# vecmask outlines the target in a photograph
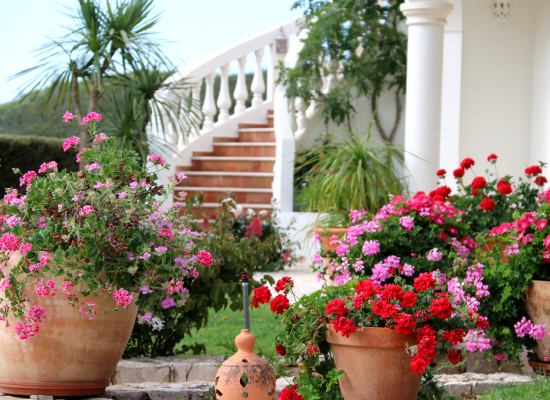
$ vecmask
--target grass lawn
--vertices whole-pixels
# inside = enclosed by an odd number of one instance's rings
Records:
[[[234,345],[234,339],[244,327],[244,319],[242,311],[233,311],[228,308],[223,309],[216,313],[211,309],[207,326],[198,331],[194,331],[191,336],[184,338],[182,345],[192,345],[195,343],[204,343],[206,346],[206,355],[220,355],[234,352],[220,345],[225,343]],[[258,309],[253,308],[250,310],[251,332],[256,338],[255,352],[258,353],[259,347],[263,347],[262,352],[275,354],[275,339],[277,335],[283,331],[284,325],[282,324],[280,316],[276,317],[271,311],[268,304],[261,305]],[[182,346],[180,345],[176,347],[177,351]],[[189,351],[186,355],[191,354]]]
[[[550,399],[550,378],[542,378],[530,383],[508,386],[488,393],[482,396],[477,398],[477,400],[545,400]]]

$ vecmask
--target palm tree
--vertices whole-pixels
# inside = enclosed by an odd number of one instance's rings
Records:
[[[112,128],[118,122],[118,135],[123,141],[122,145],[139,150],[143,157],[147,142],[145,127],[151,120],[149,106],[157,112],[169,110],[167,121],[155,120],[164,132],[165,122],[171,123],[175,131],[189,131],[188,127],[195,120],[188,117],[189,113],[181,113],[181,103],[188,100],[185,94],[186,81],[165,81],[176,72],[175,66],[167,55],[163,42],[153,37],[153,28],[157,25],[160,16],[153,8],[153,0],[115,0],[114,4],[108,0],[104,5],[96,0],[78,0],[78,6],[67,13],[74,20],[74,26],[67,28],[67,33],[40,46],[36,50],[40,59],[37,64],[14,75],[11,79],[34,73],[33,77],[20,89],[20,98],[34,100],[43,89],[47,92],[43,102],[43,114],[52,101],[54,109],[68,99],[69,105],[80,122],[87,113],[97,110],[101,96],[120,85],[125,93],[124,98],[130,103],[117,107],[118,121],[109,121]],[[168,102],[155,99],[155,93],[162,88],[176,88],[175,95],[182,97]],[[84,111],[80,101],[81,87],[85,87],[89,97],[87,112]],[[80,125],[81,144],[84,148],[90,140],[85,126]]]

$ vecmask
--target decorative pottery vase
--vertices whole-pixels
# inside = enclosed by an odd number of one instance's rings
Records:
[[[58,291],[55,296],[39,297],[31,284],[23,291],[29,299],[29,306],[38,305],[44,308],[46,317],[37,334],[23,342],[14,331],[17,320],[10,321],[11,327],[0,327],[0,392],[8,394],[22,395],[85,396],[101,394],[110,383],[109,379],[116,367],[124,351],[131,334],[138,309],[134,302],[124,308],[120,306],[118,313],[113,312],[116,302],[102,296],[96,297],[92,295],[79,299],[85,302],[93,301],[98,312],[92,321],[83,317],[77,309],[69,304],[67,297],[61,290],[64,277],[60,276],[53,279]],[[3,272],[7,274],[19,262],[20,257],[14,255]],[[106,316],[102,314],[105,309],[109,310]]]
[[[528,286],[523,296],[525,309],[533,323],[537,325],[544,323],[547,328],[550,327],[550,282],[548,281],[533,280],[531,285]],[[537,355],[540,360],[544,360],[545,354],[550,348],[550,335],[546,335],[542,340],[538,341],[538,346],[532,349]],[[533,367],[537,372],[540,368],[540,365]]]
[[[346,338],[334,330],[333,325],[329,324],[326,340],[331,344],[336,369],[345,371],[343,378],[338,381],[344,400],[416,400],[421,380],[421,375],[416,375],[410,368],[411,357],[405,351],[406,345],[414,345],[418,343],[413,335],[405,335],[393,329],[383,328],[361,328]]]

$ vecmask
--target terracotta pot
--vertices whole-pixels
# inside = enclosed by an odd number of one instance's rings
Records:
[[[546,281],[532,280],[533,285],[529,285],[523,296],[525,309],[533,323],[537,325],[544,323],[547,328],[550,327],[550,282]],[[544,353],[550,349],[550,335],[546,335],[541,341],[538,341],[538,346],[533,349],[540,360],[544,360]]]
[[[328,325],[327,340],[331,345],[336,369],[345,371],[344,377],[338,381],[344,400],[416,400],[422,378],[410,370],[411,357],[404,352],[406,344],[413,345],[417,343],[414,335],[405,335],[393,329],[383,328],[361,328],[347,338],[336,332],[332,325]]]
[[[497,238],[492,240],[488,240],[485,244],[485,246],[481,249],[482,253],[487,253],[491,252],[496,245],[500,245],[500,250],[501,260],[504,264],[505,263],[509,261],[509,258],[506,257],[504,252],[506,247],[504,243],[500,243]]]
[[[339,236],[342,234],[347,232],[347,228],[321,228],[317,227],[312,230],[316,233],[322,233],[328,230],[330,232],[329,235],[323,236],[320,237],[320,241],[323,248],[327,251],[335,251],[338,246],[337,244],[330,245],[330,238],[334,235]]]
[[[119,313],[112,312],[115,305],[114,300],[101,297],[88,296],[80,299],[85,302],[94,301],[98,312],[94,320],[83,318],[78,310],[70,305],[62,290],[63,276],[53,279],[58,290],[57,295],[41,298],[35,293],[34,286],[28,286],[25,290],[30,306],[39,305],[45,309],[46,318],[38,333],[27,341],[20,340],[14,330],[16,320],[10,321],[11,327],[0,327],[0,392],[8,394],[27,395],[78,396],[101,394],[110,383],[109,379],[122,355],[129,339],[137,315],[137,307],[134,302],[125,308],[119,307]],[[7,273],[20,260],[13,256],[3,273]],[[106,316],[101,312],[105,309],[109,310]]]
[[[542,375],[546,375],[546,376],[550,375],[550,364],[548,363],[538,362],[534,362],[530,360],[528,361],[529,367],[530,365],[533,370],[533,371]]]

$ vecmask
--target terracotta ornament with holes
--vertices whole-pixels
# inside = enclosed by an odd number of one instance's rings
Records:
[[[251,400],[273,400],[275,395],[276,380],[272,369],[267,361],[254,354],[253,349],[255,342],[255,337],[250,333],[248,329],[243,329],[239,335],[234,339],[238,349],[237,353],[223,363],[217,373],[215,380],[215,391],[217,400],[238,400],[247,398]]]

